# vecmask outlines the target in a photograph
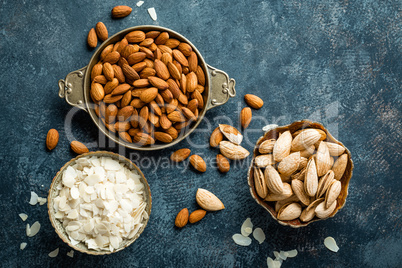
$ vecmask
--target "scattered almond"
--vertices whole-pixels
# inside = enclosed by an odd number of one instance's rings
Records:
[[[106,27],[103,22],[98,22],[96,25],[96,32],[97,36],[100,40],[105,41],[108,37],[108,31]]]
[[[250,108],[248,107],[246,107],[242,109],[240,116],[241,126],[242,124],[243,129],[246,129],[249,125],[251,121],[252,117],[252,112]]]
[[[199,206],[208,211],[216,211],[221,210],[225,208],[221,200],[212,193],[204,189],[198,188],[196,195],[196,200]]]
[[[111,13],[113,18],[122,18],[127,16],[132,12],[132,8],[128,6],[122,5],[118,6],[116,6],[112,9]]]
[[[220,154],[219,153],[216,157],[217,164],[219,171],[223,173],[227,173],[230,169],[230,164],[228,159],[222,155]]]
[[[47,134],[46,141],[46,145],[48,149],[48,150],[52,150],[57,146],[59,139],[59,134],[57,130],[55,129],[50,129]]]
[[[78,141],[72,141],[70,145],[72,150],[76,153],[79,154],[81,154],[89,152],[88,148],[82,143]]]
[[[188,158],[191,152],[191,150],[187,148],[183,148],[176,151],[171,154],[170,159],[175,162],[179,162],[183,161],[187,158]]]
[[[223,135],[218,126],[212,133],[210,137],[210,146],[213,147],[218,147],[220,142],[223,140]]]
[[[263,105],[264,103],[262,99],[255,95],[251,94],[246,94],[244,97],[245,100],[247,104],[251,107],[255,109],[260,109]]]
[[[189,218],[189,213],[187,208],[183,208],[177,215],[175,221],[175,226],[179,228],[183,228],[188,222]]]
[[[199,221],[203,218],[205,217],[206,213],[206,211],[202,209],[199,209],[194,211],[190,214],[189,218],[189,222],[193,224],[194,223],[198,222]]]
[[[205,172],[206,170],[206,164],[202,157],[198,155],[191,155],[189,159],[190,160],[190,164],[198,171],[201,172]]]
[[[89,47],[94,48],[97,46],[97,42],[98,42],[96,33],[94,28],[91,28],[88,34],[87,38],[87,42]]]

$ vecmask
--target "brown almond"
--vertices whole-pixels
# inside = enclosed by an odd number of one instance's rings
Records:
[[[144,126],[145,126],[149,116],[149,108],[147,106],[143,106],[145,107],[142,107],[139,113],[139,124],[140,128],[144,128]]]
[[[153,99],[154,100],[158,93],[158,89],[154,87],[152,87],[143,91],[140,96],[140,100],[146,103],[150,103]]]
[[[108,124],[110,124],[114,122],[116,118],[118,111],[117,105],[111,104],[109,105],[108,105],[105,111],[105,122]]]
[[[194,211],[190,214],[189,218],[189,222],[193,224],[194,223],[198,222],[199,221],[203,218],[205,217],[206,213],[206,211],[202,209],[199,209]]]
[[[50,129],[47,134],[46,141],[46,145],[48,149],[48,150],[52,150],[57,146],[59,139],[59,134],[57,130],[55,129]]]
[[[123,97],[123,95],[119,94],[121,95],[115,95],[115,96],[111,94],[109,94],[104,97],[103,102],[108,104],[110,103],[114,103],[122,99]]]
[[[198,83],[203,86],[205,86],[205,75],[203,69],[202,70],[201,66],[197,66],[196,74],[197,76]]]
[[[114,78],[114,70],[112,66],[109,62],[105,62],[103,65],[103,73],[106,78],[110,81],[111,80]]]
[[[176,139],[178,136],[178,131],[173,127],[171,127],[165,130],[165,132],[169,134],[173,139]]]
[[[246,107],[242,109],[240,116],[241,126],[242,124],[243,129],[246,129],[249,125],[251,121],[252,117],[252,112],[250,108],[248,107]]]
[[[146,68],[147,65],[146,64],[143,60],[142,62],[137,63],[132,66],[133,69],[138,73],[142,71],[142,70]]]
[[[94,28],[91,28],[88,34],[87,38],[87,42],[89,47],[94,48],[97,46],[97,42],[98,42],[96,33]]]
[[[138,45],[148,47],[152,44],[154,43],[154,39],[152,38],[147,38],[147,37]]]
[[[118,51],[116,52],[121,53],[124,48],[128,45],[128,42],[126,38],[123,38],[119,43],[119,44],[116,48],[116,50],[114,47],[113,51]]]
[[[127,80],[132,82],[136,80],[140,79],[140,77],[136,71],[130,66],[126,64],[122,66],[122,70],[127,79]]]
[[[98,83],[92,83],[91,85],[91,89],[90,93],[92,98],[96,101],[100,101],[104,98],[105,94],[105,93],[104,89],[102,85]]]
[[[210,146],[213,147],[218,147],[220,142],[223,140],[223,135],[218,126],[212,133],[210,137]]]
[[[202,96],[201,93],[197,92],[199,91],[194,91],[191,96],[192,99],[196,99],[198,101],[198,105],[201,110],[204,106],[204,101]]]
[[[155,40],[155,44],[160,45],[162,45],[166,43],[166,42],[169,38],[169,33],[167,32],[163,32],[158,35],[158,36]]]
[[[171,161],[175,162],[179,162],[183,161],[187,158],[188,158],[191,152],[191,150],[187,148],[182,148],[184,149],[180,149],[172,153],[170,157]]]
[[[105,85],[108,81],[104,75],[99,75],[95,77],[92,82],[99,83],[103,85]]]
[[[142,102],[139,98],[135,98],[131,101],[130,105],[137,109],[139,109],[143,107],[146,103]]]
[[[162,53],[161,59],[160,60],[167,66],[170,61],[172,64],[173,59],[171,54],[167,53]]]
[[[178,111],[174,111],[172,112],[167,116],[170,121],[175,122],[185,122],[186,120],[184,116]]]
[[[223,173],[227,173],[230,169],[230,164],[228,159],[221,154],[219,154],[216,156],[217,166],[219,171]]]
[[[96,33],[98,37],[100,40],[105,41],[107,38],[108,40],[108,31],[104,23],[102,22],[98,22],[96,25],[95,30],[96,28]]]
[[[206,170],[206,164],[202,157],[198,155],[191,155],[189,159],[190,163],[197,171],[201,172],[205,172]]]
[[[132,99],[132,96],[130,91],[127,91],[124,95],[123,93],[123,98],[121,100],[121,107],[123,108],[129,105]]]
[[[157,76],[164,80],[167,80],[170,76],[170,75],[169,71],[167,67],[161,60],[155,59],[154,63],[155,69]]]
[[[166,130],[168,129],[172,126],[172,122],[167,118],[166,114],[162,114],[160,118],[160,124],[161,128]]]
[[[100,75],[102,75],[103,65],[102,63],[99,63],[95,64],[91,71],[91,78],[92,80],[96,77]]]
[[[111,13],[113,18],[122,18],[127,16],[132,12],[132,8],[128,6],[122,5],[118,6],[116,6],[112,9]]]
[[[162,97],[164,101],[168,103],[172,101],[173,97],[173,96],[170,90],[166,89],[168,90],[165,90],[161,92],[160,93],[160,94]]]
[[[121,57],[125,57],[123,58],[128,59],[129,56],[139,51],[139,46],[137,45],[128,44],[125,48],[121,50]]]
[[[147,67],[143,69],[140,73],[140,77],[143,78],[147,78],[153,76],[157,75],[156,74],[156,71],[152,68],[151,67]]]
[[[148,79],[137,79],[139,80],[135,80],[133,83],[133,86],[139,88],[145,88],[149,86],[150,84]]]
[[[130,118],[134,110],[135,109],[131,106],[126,106],[118,111],[117,115],[117,119],[120,121],[125,121]]]
[[[190,73],[186,75],[187,84],[186,86],[187,92],[194,92],[198,84],[197,77],[195,73],[194,72],[190,72]]]
[[[178,45],[179,47],[180,41],[178,40],[173,38],[169,38],[164,44],[164,45],[170,47],[168,48],[172,48],[172,49],[177,47]]]
[[[191,110],[194,114],[195,112],[198,108],[198,101],[195,99],[194,99],[190,101],[189,102],[187,106],[187,108]]]
[[[188,222],[189,217],[189,213],[187,208],[183,208],[177,215],[175,221],[175,226],[179,228],[183,228]]]
[[[123,72],[120,66],[118,65],[112,65],[114,72],[115,78],[117,78],[119,82],[120,83],[124,83],[125,81],[125,77]]]
[[[131,126],[130,122],[126,121],[127,122],[116,122],[114,125],[115,130],[121,132],[128,131],[131,127]]]
[[[105,94],[110,94],[119,84],[119,82],[117,78],[113,78],[111,81],[107,82],[105,86],[104,87]]]
[[[148,77],[149,82],[155,87],[161,90],[165,90],[169,88],[169,85],[163,80],[159,78],[154,76],[149,76],[151,77]]]
[[[167,64],[168,70],[171,76],[175,79],[179,79],[181,78],[181,74],[177,68],[172,62],[168,62]],[[168,53],[167,55],[169,55]]]
[[[105,48],[103,50],[100,55],[100,59],[103,60],[107,54],[108,54],[113,51],[113,49],[114,45],[112,44],[109,45]]]
[[[128,132],[124,131],[125,132],[119,132],[119,134],[120,138],[126,142],[131,143],[132,143],[132,139]]]
[[[172,52],[172,54],[174,58],[175,59],[183,66],[188,67],[188,61],[181,51],[177,49],[173,49]]]
[[[142,52],[135,52],[128,56],[127,61],[129,65],[133,65],[142,61],[146,58],[146,53]]]
[[[186,43],[182,42],[178,45],[178,48],[184,55],[188,57],[192,51],[192,49],[190,45]]]
[[[260,109],[263,105],[264,103],[262,99],[255,95],[251,94],[246,94],[244,97],[246,103],[252,108],[256,109]]]
[[[162,113],[160,108],[158,104],[157,104],[155,100],[156,100],[158,96],[160,96],[158,93],[154,100],[149,103],[149,106],[152,112],[154,112],[156,115],[161,116]],[[163,102],[163,99],[162,100]]]
[[[111,94],[112,95],[119,95],[124,94],[128,91],[129,91],[131,87],[130,85],[125,83],[126,84],[121,84],[114,89]]]
[[[80,154],[86,153],[89,152],[88,148],[82,143],[78,141],[72,141],[70,145],[71,148],[75,153]]]
[[[115,51],[113,51],[111,52],[105,56],[104,60],[102,61],[107,62],[108,62],[112,64],[114,64],[118,62],[120,58],[120,56],[119,52]]]
[[[125,37],[129,43],[139,43],[145,40],[146,37],[144,32],[142,31],[136,30],[138,31],[133,31],[126,35]]]
[[[189,56],[188,57],[188,62],[190,71],[195,73],[197,70],[198,62],[198,58],[195,52],[191,52]]]
[[[150,38],[154,39],[159,36],[160,32],[158,31],[150,31],[146,33],[146,38]]]
[[[181,110],[183,114],[188,120],[192,121],[196,121],[196,118],[193,112],[189,109],[185,107],[184,108],[183,106]]]
[[[168,133],[162,132],[155,132],[154,135],[155,139],[161,142],[165,143],[169,143],[173,141],[173,139]]]

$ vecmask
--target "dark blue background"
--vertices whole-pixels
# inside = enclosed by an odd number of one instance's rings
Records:
[[[285,262],[283,267],[401,267],[402,263],[401,138],[401,2],[384,0],[352,1],[329,0],[299,1],[226,1],[220,0],[190,1],[178,0],[156,1],[146,0],[141,8],[135,6],[136,1],[39,1],[3,0],[0,5],[0,39],[1,175],[0,202],[2,213],[0,219],[1,267],[16,267],[84,266],[93,267],[266,267],[266,257],[273,256],[272,251],[298,249],[300,255]],[[153,195],[153,207],[150,221],[145,231],[133,245],[119,253],[101,257],[90,256],[76,252],[73,260],[65,255],[71,249],[61,241],[51,227],[45,206],[32,207],[28,203],[31,189],[45,197],[53,177],[63,164],[76,155],[69,150],[69,138],[66,134],[65,119],[71,108],[58,95],[57,81],[72,71],[87,65],[93,52],[86,47],[87,32],[99,21],[105,22],[111,35],[128,27],[146,24],[155,24],[176,30],[195,44],[208,63],[225,71],[236,80],[237,97],[225,105],[207,112],[205,121],[199,126],[200,130],[190,136],[192,143],[206,144],[213,127],[226,120],[216,116],[227,115],[237,126],[239,110],[244,106],[243,95],[251,92],[262,97],[266,103],[261,110],[253,111],[255,117],[243,145],[251,151],[256,140],[263,134],[261,127],[268,123],[286,124],[306,118],[321,122],[351,150],[355,167],[346,206],[333,218],[299,229],[280,226],[251,198],[246,180],[246,172],[250,159],[233,164],[230,172],[224,176],[211,166],[203,175],[183,166],[162,168],[141,160],[135,160],[148,179]],[[226,210],[208,214],[200,223],[178,230],[174,228],[174,217],[185,206],[191,211],[197,208],[194,197],[197,187],[207,188],[220,197],[226,206]],[[266,232],[267,239],[261,246],[254,240],[250,247],[236,246],[231,238],[247,217]],[[73,137],[91,146],[90,150],[99,150],[90,144],[98,140],[98,131],[86,113],[81,111],[73,116]],[[36,237],[26,238],[25,225],[17,215],[22,212],[28,213],[28,223],[39,220],[43,227]],[[173,150],[190,146],[188,141],[184,141],[173,148],[151,153],[140,153],[141,159],[165,160]],[[110,11],[115,4],[127,4],[133,7],[132,15],[120,20],[111,20]],[[59,129],[61,139],[56,149],[49,153],[45,148],[45,137],[49,128]],[[217,151],[204,146],[191,146],[193,152],[201,155],[207,160],[214,160]],[[341,247],[338,253],[329,252],[322,243],[326,236],[333,236]],[[159,21],[153,22],[146,11],[147,7],[156,7]],[[135,152],[108,148],[134,159],[138,156]],[[57,247],[61,249],[58,258],[52,259],[46,255]],[[24,252],[19,250],[20,242],[29,242]]]

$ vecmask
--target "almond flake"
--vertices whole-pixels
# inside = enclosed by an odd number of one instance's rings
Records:
[[[29,235],[27,230],[27,235],[30,237],[32,237],[36,235],[39,231],[41,227],[40,223],[37,220],[29,229]],[[28,224],[27,229],[29,226]]]
[[[286,257],[291,258],[296,257],[298,253],[298,252],[295,248],[294,250],[288,251],[287,250],[288,256]]]
[[[148,12],[151,18],[155,21],[157,20],[157,15],[154,7],[151,8],[150,9],[149,7]]]
[[[26,220],[28,217],[28,215],[24,213],[20,213],[19,216],[23,221],[27,221]]]
[[[250,245],[252,241],[251,238],[244,236],[240,234],[236,234],[232,236],[232,238],[237,245],[244,246],[248,246]]]
[[[252,232],[253,225],[250,218],[247,218],[243,223],[241,227],[241,234],[246,237],[250,235]]]
[[[29,203],[31,205],[36,205],[38,202],[38,196],[35,192],[31,191],[31,195]]]
[[[324,245],[330,250],[334,252],[338,252],[339,248],[336,243],[335,239],[332,237],[326,237],[324,241]]]
[[[57,256],[59,252],[59,248],[56,249],[48,254],[49,257],[53,258]]]
[[[41,206],[45,204],[47,201],[47,199],[46,198],[38,197],[39,206],[40,204]]]
[[[29,236],[31,235],[31,231],[30,226],[28,223],[26,226],[26,235]]]
[[[143,5],[144,1],[138,1],[136,4],[137,7],[141,7]]]
[[[253,237],[260,243],[258,244],[262,244],[265,240],[265,234],[261,228],[256,228],[253,233]]]
[[[267,132],[271,130],[272,129],[274,129],[278,127],[278,125],[276,124],[270,124],[265,126],[261,129],[265,132]]]
[[[73,258],[74,254],[74,250],[72,250],[68,252],[67,253],[66,255],[72,258]]]
[[[20,250],[24,250],[26,248],[27,244],[27,243],[24,242],[20,244]]]

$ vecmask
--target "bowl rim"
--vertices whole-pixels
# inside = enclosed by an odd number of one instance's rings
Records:
[[[352,158],[352,156],[348,148],[342,143],[332,136],[330,132],[321,123],[308,120],[301,120],[299,121],[295,121],[288,125],[278,126],[267,131],[258,139],[253,150],[253,155],[247,174],[247,180],[250,193],[254,200],[261,206],[268,211],[272,218],[276,220],[280,224],[284,226],[288,226],[295,228],[305,227],[311,223],[327,219],[335,216],[339,210],[345,206],[347,197],[348,195],[349,183],[353,175],[354,164]],[[342,194],[343,199],[341,204],[338,203],[333,213],[328,217],[322,219],[315,217],[310,221],[306,222],[303,222],[297,219],[289,221],[278,220],[275,215],[276,214],[275,209],[260,197],[258,195],[255,190],[253,171],[255,157],[259,154],[258,149],[259,144],[275,133],[281,133],[300,124],[300,126],[297,130],[309,128],[318,128],[324,131],[328,137],[324,140],[336,143],[345,148],[345,152],[348,156],[348,162],[344,174],[340,180],[346,184]]]
[[[150,151],[166,149],[179,143],[187,137],[196,129],[203,119],[208,108],[208,104],[211,100],[211,85],[210,76],[208,70],[208,66],[202,55],[193,43],[189,41],[186,37],[175,31],[169,28],[153,25],[137,25],[139,26],[130,27],[120,31],[110,37],[99,46],[93,54],[87,66],[87,70],[84,76],[84,86],[83,90],[84,94],[84,104],[92,120],[105,136],[118,144],[130,149],[142,151]],[[96,114],[94,110],[94,103],[90,97],[90,75],[92,67],[99,61],[100,54],[106,46],[113,44],[123,39],[126,34],[135,30],[148,31],[167,31],[171,37],[179,39],[179,41],[186,41],[197,55],[199,60],[199,64],[203,69],[205,77],[205,84],[204,91],[202,95],[204,100],[204,106],[196,122],[191,123],[191,127],[183,128],[184,132],[181,130],[178,138],[169,143],[163,144],[140,146],[136,145],[133,143],[129,143],[119,138],[118,135],[109,131]]]
[[[61,239],[73,249],[78,251],[84,253],[91,255],[105,255],[114,253],[120,251],[129,246],[136,241],[141,234],[144,230],[148,223],[151,214],[152,204],[152,197],[150,188],[147,180],[141,170],[132,161],[127,158],[116,153],[111,152],[107,151],[94,151],[79,155],[65,163],[56,174],[53,179],[48,192],[47,204],[49,219],[55,231]],[[55,189],[55,183],[63,178],[61,178],[62,173],[67,167],[72,165],[77,159],[84,157],[90,157],[93,156],[108,156],[114,159],[117,159],[125,164],[128,164],[128,168],[132,170],[134,168],[138,172],[141,177],[141,182],[144,184],[147,198],[146,205],[147,206],[145,211],[148,213],[148,218],[144,220],[143,225],[138,231],[136,235],[125,244],[114,251],[106,251],[102,250],[98,251],[91,249],[83,249],[73,245],[66,235],[58,230],[55,222],[58,221],[51,212],[53,209],[53,202],[51,194]]]

